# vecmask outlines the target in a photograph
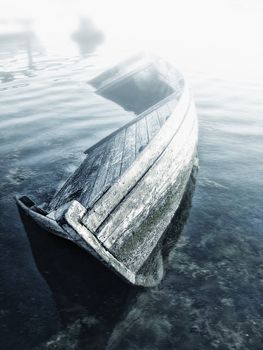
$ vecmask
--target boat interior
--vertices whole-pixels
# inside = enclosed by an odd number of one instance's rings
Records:
[[[152,62],[138,66],[138,61],[136,68],[127,72],[123,71],[123,65],[106,72],[95,78],[89,83],[96,88],[96,93],[107,99],[122,106],[124,110],[131,111],[133,116],[136,115],[136,118],[86,151],[87,156],[81,165],[72,175],[55,195],[46,209],[51,211],[56,209],[70,201],[75,200],[79,201],[84,207],[91,208],[94,204],[129,167],[158,132],[169,117],[174,108],[180,94],[180,87],[178,87],[178,77],[169,80],[167,72],[162,72],[157,65]]]
[[[173,93],[174,91],[160,76],[159,72],[152,65],[146,68],[111,85],[106,87],[99,92],[104,97],[115,102],[121,106],[127,111],[131,111],[138,115],[156,104]]]

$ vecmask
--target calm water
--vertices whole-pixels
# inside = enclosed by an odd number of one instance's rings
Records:
[[[103,137],[128,121],[118,108],[111,112],[92,97],[87,81],[105,65],[105,59],[98,53],[84,59],[76,58],[36,56],[34,69],[27,69],[25,56],[21,55],[2,59],[0,71],[0,163],[1,188],[0,197],[1,252],[0,257],[0,337],[1,349],[145,349],[176,349],[180,350],[209,349],[262,349],[263,337],[263,227],[262,223],[263,169],[262,157],[263,111],[263,84],[250,82],[237,82],[213,78],[205,74],[187,72],[189,83],[194,94],[200,122],[200,136],[199,149],[200,167],[193,198],[191,189],[171,230],[177,235],[178,225],[185,222],[189,207],[192,206],[182,233],[167,258],[165,279],[157,288],[141,289],[130,287],[77,247],[45,232],[19,214],[13,197],[18,193],[33,194],[39,201],[47,200],[83,159],[83,151]]]

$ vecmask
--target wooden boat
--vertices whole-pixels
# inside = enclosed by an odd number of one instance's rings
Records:
[[[35,204],[28,196],[17,197],[17,204],[40,225],[50,232],[72,241],[95,256],[115,272],[132,284],[146,286],[156,285],[163,278],[158,265],[152,278],[146,277],[145,271],[163,235],[182,199],[186,185],[196,161],[196,151],[198,135],[197,118],[193,100],[183,76],[173,67],[161,59],[154,57],[139,57],[126,61],[107,71],[90,81],[96,93],[109,100],[109,104],[118,103],[133,117],[131,121],[87,150],[85,159],[80,166],[57,192],[49,203]],[[173,208],[167,211],[166,207]]]

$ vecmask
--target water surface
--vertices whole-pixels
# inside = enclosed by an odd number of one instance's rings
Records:
[[[263,251],[262,206],[263,184],[262,143],[263,83],[218,79],[204,73],[185,71],[196,102],[200,126],[199,156],[200,168],[193,199],[184,206],[192,206],[187,221],[175,247],[171,250],[166,263],[167,272],[160,286],[150,289],[139,289],[128,286],[94,259],[75,246],[43,231],[19,214],[13,197],[18,193],[31,194],[40,201],[46,201],[84,159],[84,150],[128,121],[127,116],[119,109],[109,111],[92,94],[87,81],[106,65],[105,59],[99,53],[83,58],[38,55],[34,60],[34,68],[28,69],[25,56],[21,53],[12,58],[3,58],[1,62],[0,105],[0,174],[1,180],[0,214],[1,236],[0,274],[1,278],[0,299],[0,340],[3,349],[159,349],[262,349],[263,318]]]

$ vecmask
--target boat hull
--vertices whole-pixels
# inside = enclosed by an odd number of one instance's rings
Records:
[[[197,166],[197,150],[198,130],[197,117],[193,101],[189,97],[188,106],[182,119],[182,123],[169,144],[163,151],[158,159],[145,175],[140,179],[103,224],[99,226],[99,230],[95,233],[88,229],[84,223],[88,213],[87,209],[77,201],[72,201],[54,215],[44,215],[35,211],[34,204],[30,206],[26,205],[22,198],[17,198],[17,202],[21,209],[43,228],[52,233],[73,242],[93,255],[108,267],[131,284],[147,287],[151,287],[157,285],[163,277],[163,271],[162,260],[159,254],[156,254],[155,263],[151,274],[142,273],[145,265],[163,237],[181,201],[193,168]]]
[[[133,106],[135,114],[130,112],[131,121],[90,148],[85,152],[87,157],[56,193],[48,204],[37,205],[26,196],[17,197],[17,203],[24,212],[46,230],[71,241],[88,251],[131,284],[150,287],[159,283],[163,275],[162,257],[158,247],[182,199],[191,174],[197,163],[198,124],[195,106],[188,87],[180,72],[160,59],[136,59],[122,64],[98,76],[91,84],[97,88],[96,94],[103,96],[105,103],[105,97],[110,109],[121,98],[120,107]],[[133,96],[133,102],[129,96]]]

